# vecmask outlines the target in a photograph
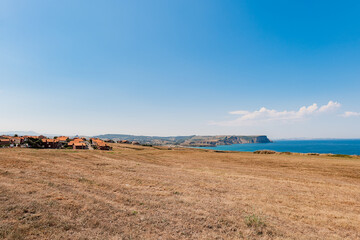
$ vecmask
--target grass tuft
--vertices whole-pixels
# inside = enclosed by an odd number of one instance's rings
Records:
[[[93,184],[94,182],[94,181],[87,179],[83,177],[81,177],[77,180],[80,182],[84,183]]]
[[[256,231],[257,234],[259,235],[263,234],[264,230],[266,226],[266,223],[264,218],[255,214],[251,214],[244,217],[244,221],[246,225]]]

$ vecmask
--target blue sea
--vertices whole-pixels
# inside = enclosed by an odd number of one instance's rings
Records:
[[[258,150],[271,150],[279,152],[285,152],[308,153],[328,153],[337,154],[356,155],[360,155],[360,139],[349,139],[347,140],[283,140],[275,141],[272,143],[243,144],[224,145],[213,147],[200,147],[202,148],[215,150],[226,151],[239,151],[252,152]]]

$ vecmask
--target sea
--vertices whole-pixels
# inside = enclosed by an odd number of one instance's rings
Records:
[[[271,150],[279,152],[311,153],[326,153],[333,154],[356,155],[360,155],[360,139],[340,139],[335,140],[282,140],[274,141],[271,143],[242,144],[224,145],[213,147],[200,147],[204,149],[209,149],[223,151],[232,151],[249,152],[253,152],[259,150]]]

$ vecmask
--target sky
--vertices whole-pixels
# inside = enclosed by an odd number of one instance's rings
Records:
[[[360,7],[360,1],[348,1],[224,0],[135,0],[121,1],[67,0],[59,1],[37,0],[0,0],[0,109],[0,131],[35,131],[41,133],[69,135],[93,135],[109,133],[168,136],[177,135],[253,135],[266,134],[272,139],[287,138],[360,138]]]

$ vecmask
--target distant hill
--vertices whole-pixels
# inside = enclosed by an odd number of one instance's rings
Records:
[[[6,132],[0,132],[0,135],[8,135],[12,136],[16,134],[20,136],[26,136],[24,135],[31,136],[36,136],[41,135],[33,131],[8,131]]]
[[[54,134],[40,133],[33,131],[9,131],[5,132],[0,132],[0,135],[5,135],[14,136],[15,134],[19,136],[37,136],[42,135],[51,138],[57,136],[61,136],[61,134]]]
[[[142,144],[163,145],[168,145],[170,144],[175,145],[179,145],[187,140],[195,136],[173,136],[169,137],[149,136],[137,136],[133,135],[115,134],[105,134],[103,135],[94,136],[94,137],[102,139],[109,139],[117,141],[117,140],[121,140],[136,141]]]
[[[121,140],[136,141],[142,144],[161,145],[169,145],[192,146],[197,147],[202,146],[206,146],[229,145],[233,144],[256,143],[270,143],[271,141],[265,135],[257,136],[240,136],[230,135],[208,136],[198,136],[194,135],[190,136],[173,136],[169,137],[149,136],[141,136],[118,134],[106,134],[102,135],[94,136],[94,137],[102,139],[110,139],[116,141]]]

